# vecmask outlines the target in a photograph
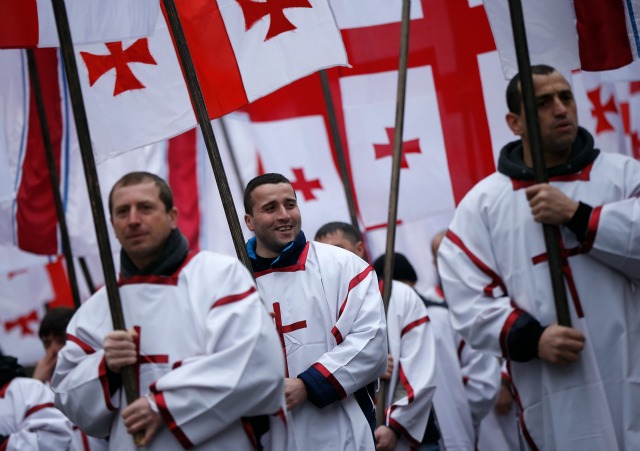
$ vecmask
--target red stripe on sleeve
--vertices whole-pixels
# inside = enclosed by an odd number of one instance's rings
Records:
[[[217,2],[208,1],[179,0],[175,2],[198,79],[201,86],[208,113],[211,118],[219,117],[248,103],[248,101],[235,55]],[[224,89],[219,88],[224,85]]]
[[[71,334],[67,334],[66,337],[67,340],[72,342],[76,344],[87,354],[92,354],[96,352],[93,348],[75,336]]]
[[[108,383],[106,361],[104,357],[103,357],[100,362],[98,370],[99,375],[99,379],[101,383],[104,398],[106,407],[111,411],[116,411],[115,407],[111,404],[111,396]]]
[[[162,392],[157,392],[154,396],[156,404],[161,415],[165,423],[170,430],[182,445],[186,449],[190,449],[194,446],[181,429],[177,424],[168,409],[164,396]]]
[[[373,267],[370,264],[367,268],[351,280],[348,287],[348,291],[344,301],[339,310],[338,319],[342,315],[349,297],[350,292],[369,275],[370,272],[373,271]]]
[[[330,383],[338,393],[340,397],[340,399],[344,399],[346,397],[346,393],[344,389],[340,383],[331,372],[329,372],[325,366],[319,363],[314,363],[316,364],[311,365],[322,374]]]
[[[410,435],[406,428],[399,423],[395,419],[391,418],[389,420],[389,427],[390,427],[402,434],[405,439],[410,442],[411,446],[416,447],[416,448],[420,446],[420,441]]]
[[[595,71],[608,70],[618,68],[633,62],[633,57],[627,29],[625,7],[622,0],[573,0],[577,22],[576,26],[578,34],[579,53],[582,70]]]
[[[35,413],[46,408],[55,408],[55,407],[54,403],[43,403],[45,404],[41,404],[34,406],[27,410],[25,414],[24,418],[26,418]]]
[[[16,196],[17,208],[16,216],[18,244],[21,249],[38,254],[58,254],[57,227],[58,223],[48,169],[39,119],[35,103],[35,96],[31,93],[30,98],[28,132],[25,155],[22,165],[22,176]],[[40,77],[44,105],[56,168],[59,178],[60,164],[60,153],[62,138],[62,121],[61,98],[58,80],[58,61],[56,49],[36,49],[34,54]]]
[[[405,389],[407,393],[408,399],[408,403],[411,403],[414,399],[414,391],[403,370],[402,365],[399,364],[399,377],[400,381]]]
[[[337,344],[341,344],[344,340],[339,330],[335,325],[331,331],[331,332],[335,339]]]
[[[506,341],[508,333],[510,329],[518,318],[522,315],[522,311],[514,309],[507,318],[500,333],[500,344],[502,351],[503,357],[508,358],[507,346]]]
[[[599,222],[602,210],[602,206],[598,206],[593,209],[589,220],[587,232],[586,236],[583,242],[582,249],[585,253],[586,252],[590,251],[594,243],[596,236]]]
[[[480,270],[492,279],[492,281],[485,289],[485,294],[490,295],[493,287],[498,286],[502,289],[505,295],[507,295],[506,287],[500,277],[487,265],[479,259],[476,255],[471,252],[457,235],[449,229],[446,233],[446,238],[450,239],[453,243],[457,245]]]
[[[0,47],[5,48],[15,48],[36,47],[39,41],[39,25],[36,0],[0,0],[0,10],[3,12],[0,15],[0,42]]]
[[[430,321],[429,317],[425,315],[425,317],[419,319],[412,322],[408,324],[402,329],[401,333],[401,337],[403,336],[411,330],[418,326],[426,323]]]
[[[242,293],[227,296],[216,301],[211,308],[211,309],[242,300],[244,299],[256,291],[255,286],[251,286],[248,290]]]

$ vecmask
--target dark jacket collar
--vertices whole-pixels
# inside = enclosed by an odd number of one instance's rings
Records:
[[[594,161],[601,151],[594,148],[594,142],[593,138],[589,132],[583,128],[579,127],[576,139],[573,144],[571,153],[567,161],[559,165],[547,169],[547,174],[549,178],[577,173]],[[501,151],[498,164],[498,171],[503,174],[513,179],[520,180],[534,180],[534,175],[533,168],[527,167],[524,162],[522,141],[518,140],[510,143],[504,146]]]
[[[123,279],[133,276],[149,275],[160,276],[172,276],[184,261],[189,251],[187,240],[176,227],[170,234],[165,244],[165,246],[159,258],[155,261],[140,270],[135,266],[123,249],[121,249],[120,256],[120,272]]]
[[[280,255],[272,260],[261,258],[255,252],[257,241],[255,237],[248,240],[246,244],[247,250],[252,266],[254,272],[264,271],[269,269],[286,267],[296,264],[301,253],[304,249],[307,241],[304,234],[301,230],[295,240],[291,242],[281,251]]]

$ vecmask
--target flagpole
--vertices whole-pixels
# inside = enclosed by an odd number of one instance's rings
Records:
[[[88,288],[91,295],[93,295],[96,291],[95,285],[92,278],[90,271],[86,262],[86,261],[85,257],[79,257],[79,261],[81,266],[81,269],[85,279]]]
[[[197,119],[200,125],[206,147],[229,226],[236,253],[239,259],[249,270],[253,274],[251,263],[245,246],[244,239],[222,161],[202,92],[198,80],[175,4],[173,0],[162,0],[167,15],[168,23],[172,33],[178,54],[185,76]]]
[[[116,278],[112,253],[106,223],[94,157],[76,62],[65,4],[63,0],[52,0],[53,8],[63,60],[78,137],[79,144],[99,249],[113,326],[115,330],[125,330],[125,322]],[[127,402],[129,405],[138,398],[137,382],[134,371],[134,366],[128,366],[121,369],[121,374]],[[136,444],[143,438],[144,434],[140,432],[133,437]]]
[[[344,150],[339,132],[336,112],[331,93],[328,77],[325,69],[319,71],[328,116],[330,132],[337,158],[338,166],[349,211],[352,226],[358,230],[359,228],[354,197],[354,190],[348,170]]]
[[[410,0],[403,0],[398,78],[397,90],[396,113],[391,181],[387,230],[386,251],[384,265],[384,275],[383,298],[385,313],[387,312],[392,289],[392,279],[395,256],[394,254],[400,175],[402,153],[404,117],[406,93],[406,84],[408,60],[410,17]],[[377,417],[377,425],[385,425],[384,409],[385,408],[386,388],[385,384],[381,384],[380,390],[378,394]]]
[[[225,117],[219,117],[219,123],[221,128],[223,139],[228,150],[234,172],[236,176],[239,185],[240,193],[243,193],[245,185],[238,163],[228,131],[224,118]]]
[[[509,0],[509,5],[513,31],[516,53],[527,128],[530,132],[528,136],[532,154],[535,183],[548,183],[540,132],[527,42],[521,0]],[[564,280],[561,249],[559,243],[560,232],[559,227],[548,224],[542,224],[545,243],[548,256],[548,262],[554,297],[558,324],[571,328],[571,320]]]
[[[61,243],[67,269],[67,276],[69,280],[73,300],[74,308],[78,309],[81,304],[78,285],[65,215],[59,188],[59,184],[47,119],[45,109],[40,79],[33,49],[26,49],[29,72],[34,96],[43,141],[43,145],[47,163],[51,188],[59,226]]]

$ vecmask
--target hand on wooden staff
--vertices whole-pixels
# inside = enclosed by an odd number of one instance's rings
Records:
[[[569,364],[577,361],[581,352],[584,348],[585,337],[579,330],[554,324],[547,327],[542,334],[538,343],[538,355],[539,359],[555,364]]]
[[[391,354],[388,354],[388,363],[387,368],[385,372],[381,377],[380,375],[380,379],[384,381],[389,381],[391,377],[393,366],[393,359]]]

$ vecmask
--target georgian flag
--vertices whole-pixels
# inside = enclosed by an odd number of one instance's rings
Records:
[[[159,8],[158,0],[65,0],[72,39],[74,43],[108,42],[128,37],[136,37],[147,36],[153,32]],[[59,43],[56,24],[51,0],[0,0],[0,31],[0,48],[58,47]]]
[[[610,70],[626,66],[638,58],[640,51],[640,0],[522,0],[522,6],[531,64],[546,64],[565,72],[575,69],[594,71]],[[484,0],[484,4],[501,58],[503,69],[506,77],[510,78],[518,72],[508,1],[502,0]]]

